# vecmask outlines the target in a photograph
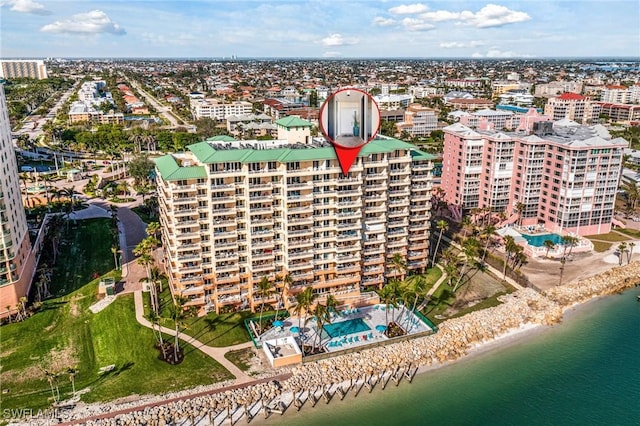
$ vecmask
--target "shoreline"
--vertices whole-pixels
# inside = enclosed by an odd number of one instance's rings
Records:
[[[143,421],[160,422],[195,420],[195,424],[218,424],[245,419],[247,412],[253,421],[259,421],[266,406],[287,411],[294,408],[295,403],[305,405],[338,396],[367,387],[384,387],[397,379],[410,381],[414,375],[447,366],[523,340],[535,333],[543,332],[550,325],[556,324],[601,297],[621,292],[636,285],[640,279],[640,262],[634,262],[576,282],[538,293],[530,289],[523,289],[504,296],[500,305],[443,322],[437,334],[343,355],[294,367],[290,371],[291,377],[280,376],[281,382],[269,377],[259,384],[253,383],[231,390],[214,391],[222,387],[213,384],[206,395],[194,396],[194,389],[178,392],[185,395],[169,403],[169,395],[152,397],[157,401],[145,409],[127,404],[104,403],[98,412],[90,413],[95,406],[69,412],[73,417],[65,419],[67,424],[138,424]],[[127,405],[125,412],[116,413],[118,408],[122,409]],[[101,419],[90,418],[97,415],[108,417]],[[144,404],[145,396],[137,401]]]

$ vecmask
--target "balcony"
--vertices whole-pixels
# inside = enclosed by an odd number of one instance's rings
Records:
[[[177,218],[177,217],[196,216],[198,215],[197,211],[195,211],[192,209],[175,209],[173,212],[173,216]]]
[[[269,247],[273,248],[275,245],[275,241],[273,240],[253,240],[251,244],[252,248],[265,248]]]
[[[172,200],[174,205],[194,204],[198,203],[197,202],[197,198],[193,197],[186,197],[182,198],[173,198],[173,200]]]
[[[202,277],[200,276],[187,276],[185,277],[181,277],[178,281],[182,284],[188,283],[191,282],[202,282]]]
[[[306,224],[308,225],[312,225],[314,221],[314,216],[289,216],[287,220],[290,225],[302,225]]]
[[[341,222],[337,223],[337,228],[341,230],[354,229],[359,229],[361,228],[361,224],[360,222],[356,220],[357,221]]]
[[[387,179],[388,175],[383,172],[379,172],[381,173],[367,173],[363,174],[363,178],[365,181],[369,181]]]
[[[383,245],[375,245],[377,246],[373,246],[365,247],[363,251],[363,255],[367,256],[370,255],[382,254],[386,251]]]
[[[289,190],[296,189],[300,189],[304,190],[306,189],[310,190],[313,189],[313,182],[309,181],[307,182],[303,182],[287,183],[287,189]]]
[[[360,255],[350,254],[348,255],[340,255],[336,256],[335,262],[340,264],[343,263],[353,262],[360,261]]]
[[[379,255],[380,256],[365,256],[363,260],[363,265],[367,266],[368,265],[377,265],[384,264],[385,260],[383,256]]]
[[[301,235],[312,235],[313,233],[313,228],[306,228],[304,229],[299,229],[289,230],[287,233],[288,236]]]
[[[408,196],[403,198],[391,198],[387,203],[391,206],[407,206],[410,204]]]
[[[290,260],[309,259],[313,256],[313,251],[307,250],[303,251],[291,251],[288,256]]]
[[[292,239],[294,240],[289,240],[288,246],[291,248],[295,248],[307,246],[311,246],[313,245],[313,241],[309,239]]]
[[[200,234],[199,233],[189,232],[184,232],[182,233],[178,233],[174,234],[176,239],[179,240],[195,239],[199,239],[200,238]]]
[[[226,264],[216,265],[215,270],[216,273],[231,272],[237,272],[239,269],[239,265],[236,263],[230,263]]]
[[[235,190],[235,185],[233,184],[222,184],[218,185],[212,184],[210,188],[211,188],[212,191],[222,192],[223,191],[230,191]]]
[[[204,294],[204,286],[202,285],[203,286],[191,287],[187,287],[183,290],[181,292],[183,296],[191,296],[197,294]]]
[[[300,262],[290,263],[289,264],[288,270],[292,272],[297,271],[309,269],[313,268],[313,264],[311,262],[305,261],[304,262]]]
[[[188,220],[186,221],[180,221],[175,223],[175,228],[180,229],[195,227],[199,227],[199,222],[195,220]]]
[[[237,275],[222,274],[222,275],[216,277],[215,279],[215,283],[218,284],[223,284],[227,283],[238,282],[239,280],[239,276]]]
[[[275,264],[272,262],[268,262],[264,263],[252,264],[252,271],[255,272],[259,272],[270,271],[275,269]]]
[[[200,247],[200,245],[196,244],[184,244],[176,247],[177,252],[189,250],[199,249]]]
[[[409,210],[405,208],[406,209],[391,209],[387,212],[387,216],[390,218],[407,216],[409,214]]]

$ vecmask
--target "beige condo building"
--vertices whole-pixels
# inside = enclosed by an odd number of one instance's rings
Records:
[[[26,218],[19,185],[18,168],[12,142],[9,118],[3,86],[0,84],[0,316],[5,316],[10,313],[14,313],[20,298],[27,295],[34,271],[34,258],[32,252]]]
[[[289,275],[292,281],[284,292],[283,306],[289,307],[295,295],[310,286],[320,298],[332,293],[341,301],[359,300],[362,290],[379,288],[390,278],[401,275],[391,260],[397,255],[406,262],[408,271],[427,269],[428,261],[433,156],[416,150],[413,146],[395,139],[380,137],[365,145],[347,175],[343,175],[332,146],[318,138],[309,143],[257,149],[247,146],[248,141],[242,141],[242,148],[206,141],[189,146],[187,153],[165,156],[156,160],[161,226],[165,261],[172,291],[188,298],[188,304],[200,307],[202,311],[255,308],[261,303],[257,285],[264,276],[280,288],[284,285],[282,277]],[[275,304],[277,299],[272,295],[266,302]]]

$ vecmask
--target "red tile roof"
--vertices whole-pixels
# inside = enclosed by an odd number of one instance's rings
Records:
[[[566,92],[564,93],[558,97],[558,99],[565,100],[583,100],[586,98],[585,97],[579,94],[574,93],[570,92]]]

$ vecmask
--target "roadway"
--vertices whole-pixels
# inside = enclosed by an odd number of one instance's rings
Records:
[[[19,130],[15,132],[16,135],[23,134],[27,134],[31,140],[36,140],[41,135],[43,134],[43,125],[49,121],[53,120],[56,116],[57,112],[72,94],[76,92],[78,83],[75,83],[58,101],[46,115],[35,120],[36,126],[33,126],[34,121],[29,119],[30,115],[23,120],[23,125]]]
[[[184,126],[190,126],[181,119],[171,112],[171,108],[163,105],[152,95],[143,89],[141,87],[136,81],[129,80],[129,82],[133,88],[137,90],[144,99],[145,97],[145,101],[155,108],[157,112],[169,121],[173,127]]]

